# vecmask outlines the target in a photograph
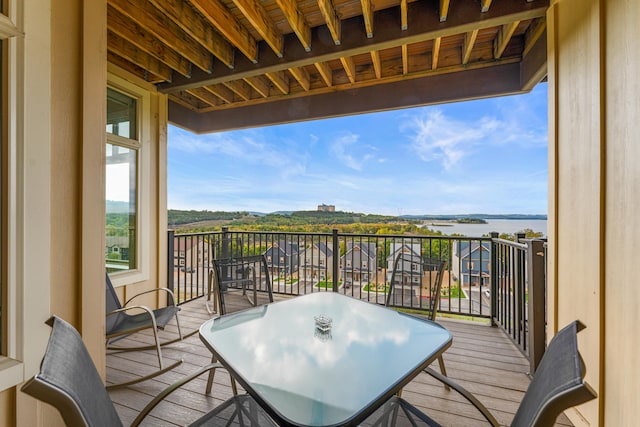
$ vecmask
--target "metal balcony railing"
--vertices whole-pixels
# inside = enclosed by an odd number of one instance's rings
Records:
[[[544,349],[544,251],[542,241],[514,242],[499,239],[497,235],[476,238],[445,236],[381,235],[330,233],[232,231],[225,228],[218,232],[179,234],[169,231],[168,242],[168,287],[174,291],[180,304],[205,295],[207,291],[207,278],[214,259],[228,258],[261,254],[265,256],[270,271],[274,293],[295,296],[309,293],[333,291],[373,303],[384,304],[396,257],[401,252],[437,263],[447,260],[449,267],[444,274],[439,303],[439,312],[471,318],[485,318],[503,329],[526,355],[538,360],[538,353],[534,349]],[[396,272],[396,277],[410,276],[411,297],[404,299],[401,309],[418,312],[430,309],[428,284],[435,279],[433,271],[417,271],[421,266],[402,263],[405,272]],[[542,321],[542,326],[533,326],[534,315],[536,323]]]

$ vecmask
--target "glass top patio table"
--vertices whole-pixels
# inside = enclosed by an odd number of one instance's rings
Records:
[[[232,375],[280,425],[309,426],[357,425],[400,389],[451,345],[452,335],[444,328],[436,323],[332,292],[319,292],[246,310],[206,321],[200,328],[200,338]],[[315,318],[321,315],[331,319],[331,328],[318,327]]]

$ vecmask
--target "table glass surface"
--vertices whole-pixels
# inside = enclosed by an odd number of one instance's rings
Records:
[[[201,338],[258,400],[264,402],[284,420],[295,425],[316,426],[341,425],[371,406],[390,390],[398,390],[400,382],[418,371],[426,361],[431,360],[451,342],[451,335],[446,329],[432,322],[406,315],[383,307],[331,292],[321,292],[298,297],[209,320],[200,327]],[[322,314],[332,319],[331,331],[325,334],[317,330],[314,317]]]

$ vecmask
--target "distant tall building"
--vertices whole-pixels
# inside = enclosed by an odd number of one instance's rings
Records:
[[[317,210],[320,211],[331,212],[335,212],[335,205],[331,205],[321,204],[320,206],[319,204]]]

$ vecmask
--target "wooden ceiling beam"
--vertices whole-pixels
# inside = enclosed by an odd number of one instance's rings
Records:
[[[301,67],[291,68],[288,70],[305,91],[309,91],[310,87],[310,78],[309,74],[305,68]]]
[[[233,91],[232,91],[223,84],[216,84],[207,86],[203,88],[215,95],[223,101],[229,104],[233,103],[235,99]]]
[[[449,10],[450,0],[440,0],[439,4],[440,4],[439,12],[439,16],[440,22],[445,22],[447,19]]]
[[[140,49],[136,46],[130,43],[119,35],[108,30],[107,37],[107,47],[108,51],[144,69],[166,81],[171,81],[172,76],[172,72],[171,68],[146,52]]]
[[[296,0],[275,0],[278,6],[297,36],[305,51],[309,52],[311,49],[311,29],[306,22],[304,15],[298,8]]]
[[[363,17],[365,25],[365,30],[368,38],[373,38],[373,7],[372,0],[361,0],[361,4]]]
[[[196,66],[205,72],[210,73],[212,69],[212,54],[202,46],[170,19],[147,1],[135,2],[128,0],[109,0],[108,4],[132,21],[134,22],[172,49],[178,52]]]
[[[349,80],[352,84],[356,83],[356,72],[355,63],[352,57],[341,57],[340,60]]]
[[[248,83],[243,80],[238,80],[234,81],[226,82],[223,84],[226,86],[245,101],[249,101],[251,98],[251,87]]]
[[[167,80],[159,76],[155,75],[142,67],[120,56],[116,53],[111,51],[108,48],[107,53],[107,60],[108,64],[112,64],[144,80],[154,84],[161,82]]]
[[[196,40],[218,59],[228,67],[233,68],[234,54],[232,45],[228,42],[199,14],[187,3],[183,0],[177,1],[155,0],[149,0],[156,8],[166,15],[184,31]]]
[[[113,33],[132,43],[139,49],[145,52],[179,73],[186,77],[190,77],[192,71],[190,62],[173,50],[165,46],[156,38],[146,30],[136,23],[125,18],[116,10],[109,5],[107,9],[108,29]],[[164,74],[157,74],[164,76]]]
[[[475,29],[470,32],[465,33],[465,38],[463,43],[462,56],[462,64],[464,65],[468,63],[470,59],[471,54],[476,41],[479,30]]]
[[[281,59],[283,55],[283,35],[275,26],[262,4],[257,0],[233,0],[233,2],[256,30],[268,44],[276,55]]]
[[[402,66],[402,74],[406,76],[409,72],[409,66],[408,61],[409,63],[408,52],[408,45],[404,44],[401,46]]]
[[[513,35],[520,22],[519,20],[513,22],[502,25],[499,30],[495,40],[494,58],[499,59],[502,55]]]
[[[322,63],[316,63],[314,64],[316,68],[321,76],[321,77],[327,86],[328,87],[332,87],[333,85],[333,74],[331,69],[328,63],[324,62],[320,62]]]
[[[538,18],[533,20],[525,34],[525,44],[522,56],[525,57],[536,43],[541,36],[545,33],[546,27],[546,18]]]
[[[258,61],[258,49],[256,40],[251,35],[245,27],[239,22],[235,18],[220,0],[190,0],[191,4],[219,31],[249,59],[255,65]]]
[[[484,12],[488,12],[492,2],[492,0],[481,0],[481,12],[486,13]]]
[[[401,30],[404,30],[403,31],[408,29],[408,0],[401,0],[400,4],[401,26]]]
[[[220,105],[222,103],[221,99],[209,91],[204,88],[196,88],[186,91],[186,92],[203,102],[209,105],[214,106]]]
[[[341,44],[341,22],[334,7],[332,0],[317,0],[318,6],[324,18],[326,25],[329,30],[336,46]]]
[[[382,75],[381,70],[381,64],[380,55],[378,51],[371,51],[372,64],[373,66],[375,75],[377,79],[381,79]]]
[[[269,97],[270,93],[270,81],[266,77],[262,76],[257,76],[253,77],[250,77],[243,79],[244,81],[256,90],[259,94],[265,98]]]
[[[432,55],[432,60],[431,69],[433,70],[437,69],[438,65],[438,61],[440,52],[441,41],[441,37],[437,37],[433,42]]]
[[[275,87],[281,91],[285,95],[289,93],[290,89],[289,84],[289,80],[286,75],[284,71],[276,71],[278,72],[266,73],[267,78],[273,83]]]
[[[464,73],[450,73],[416,79],[403,79],[389,84],[368,86],[340,91],[330,91],[321,95],[305,96],[294,98],[286,97],[279,101],[250,105],[240,108],[231,108],[197,114],[173,103],[169,103],[169,122],[189,128],[198,133],[225,131],[237,129],[356,114],[400,108],[430,105],[446,102],[461,101],[523,92],[520,85],[520,65],[515,63],[469,70]]]
[[[338,47],[324,41],[330,35],[323,25],[312,30],[312,51],[306,52],[294,34],[285,36],[284,58],[278,58],[265,44],[260,44],[260,63],[254,64],[239,55],[236,59],[234,70],[223,68],[215,69],[212,75],[208,75],[195,68],[191,79],[186,79],[178,75],[174,76],[172,83],[163,83],[157,86],[161,92],[171,92],[212,83],[241,79],[295,67],[300,67],[339,59],[341,57],[368,54],[373,50],[382,50],[451,35],[462,34],[476,29],[491,28],[518,20],[522,20],[545,16],[548,6],[548,0],[537,0],[531,3],[508,1],[493,4],[490,10],[479,16],[477,3],[464,1],[456,4],[456,13],[451,15],[446,22],[440,23],[437,15],[429,2],[413,2],[408,4],[409,16],[419,16],[421,19],[414,19],[407,30],[401,30],[398,25],[398,9],[392,8],[377,11],[374,16],[376,32],[374,38],[368,39],[362,25],[362,19],[358,17],[347,19],[341,22],[343,32],[348,35]]]

